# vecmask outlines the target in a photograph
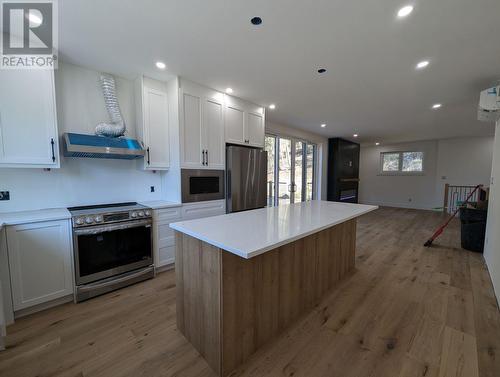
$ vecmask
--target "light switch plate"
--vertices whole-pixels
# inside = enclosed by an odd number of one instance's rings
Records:
[[[8,191],[0,191],[0,201],[6,200],[10,200],[10,192]]]

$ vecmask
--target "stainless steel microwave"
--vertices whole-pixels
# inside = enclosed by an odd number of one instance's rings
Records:
[[[182,202],[184,203],[204,201],[225,199],[225,191],[224,186],[225,182],[223,170],[186,169],[181,169]]]

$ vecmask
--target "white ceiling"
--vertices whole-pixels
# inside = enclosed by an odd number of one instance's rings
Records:
[[[262,105],[276,102],[277,110],[267,112],[269,120],[329,136],[352,137],[353,132],[359,133],[361,142],[390,142],[494,134],[494,125],[476,121],[476,114],[479,91],[494,84],[500,77],[500,0],[375,0],[363,1],[329,0],[302,1],[278,0],[60,0],[59,5],[59,48],[63,60],[132,78],[142,73],[161,79],[176,74],[220,90],[230,86],[236,95]],[[408,2],[416,6],[414,12],[404,20],[395,18],[397,10]],[[416,71],[414,65],[425,58],[431,62],[427,69]],[[153,65],[159,59],[167,64],[167,73],[158,71]],[[264,22],[257,28],[249,20],[255,16],[261,16]],[[443,107],[435,112],[429,108],[436,102],[443,102]],[[322,66],[328,72],[320,76],[316,70]],[[320,129],[320,123],[328,123],[326,128]]]

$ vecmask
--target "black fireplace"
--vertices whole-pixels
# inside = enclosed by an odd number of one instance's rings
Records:
[[[328,163],[327,196],[328,201],[334,201],[352,203],[358,203],[359,177],[359,164],[360,148],[359,144],[339,138],[329,138]]]

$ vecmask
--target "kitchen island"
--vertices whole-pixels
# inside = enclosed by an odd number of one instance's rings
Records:
[[[310,311],[355,266],[356,218],[378,208],[373,206],[320,201],[311,201],[175,223],[170,225],[176,232],[177,327],[207,361],[214,371],[221,376],[226,376],[243,363],[259,348],[282,332],[301,316]]]

